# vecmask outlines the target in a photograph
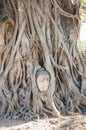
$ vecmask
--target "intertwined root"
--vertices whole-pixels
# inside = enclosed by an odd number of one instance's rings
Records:
[[[61,0],[56,1],[56,0],[27,0],[16,1],[6,0],[5,2],[6,12],[8,12],[8,18],[5,22],[1,24],[0,28],[0,32],[2,32],[0,36],[0,115],[6,118],[22,118],[26,119],[28,118],[32,118],[38,114],[47,114],[55,116],[59,116],[61,112],[61,114],[71,113],[76,111],[81,112],[79,106],[82,105],[86,108],[86,87],[85,66],[80,55],[78,51],[77,45],[77,41],[79,32],[80,25],[79,14],[80,3],[72,3],[71,0],[66,0],[65,2]],[[36,73],[40,66],[45,68],[49,73],[51,78],[48,90],[45,92],[41,92],[37,89],[36,78]]]

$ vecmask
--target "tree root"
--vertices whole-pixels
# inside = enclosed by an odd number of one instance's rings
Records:
[[[2,38],[0,43],[3,47],[0,51],[0,103],[1,101],[0,108],[0,116],[10,119],[9,118],[33,119],[31,118],[37,117],[38,113],[40,115],[44,114],[60,117],[62,113],[63,115],[68,114],[75,112],[81,113],[80,105],[86,106],[86,85],[85,66],[77,48],[77,42],[79,30],[80,23],[79,18],[79,4],[73,4],[70,0],[65,2],[61,0],[55,1],[57,0],[27,0],[28,1],[23,0],[24,1],[4,1],[7,9],[9,13],[9,19],[4,23],[3,30],[0,25],[0,29],[2,29]],[[48,89],[44,92],[39,91],[36,80],[37,80],[36,74],[39,68],[43,68],[49,73],[50,77]],[[11,12],[9,11],[9,7],[11,7]],[[29,2],[27,6],[27,1]]]

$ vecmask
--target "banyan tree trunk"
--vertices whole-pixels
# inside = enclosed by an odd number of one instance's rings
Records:
[[[81,108],[86,107],[86,69],[78,50],[77,45],[77,41],[79,36],[80,22],[80,7],[81,3],[77,0],[17,0],[5,0],[2,4],[5,15],[9,18],[0,24],[0,113],[1,117],[10,118],[21,118],[25,119],[30,118],[30,119],[38,115],[37,114],[41,115],[45,114],[55,116],[59,116],[62,114],[66,114],[74,112],[81,112]]]

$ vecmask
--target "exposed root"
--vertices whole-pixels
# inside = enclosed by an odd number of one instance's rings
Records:
[[[36,114],[43,115],[50,115],[54,116],[61,117],[61,114],[65,115],[66,114],[70,114],[74,112],[81,112],[80,105],[86,107],[86,69],[77,47],[77,41],[79,32],[80,24],[79,15],[80,3],[75,3],[75,4],[68,0],[64,1],[60,0],[56,1],[57,0],[28,0],[16,1],[6,0],[4,4],[5,4],[7,12],[10,12],[8,16],[8,20],[0,25],[0,32],[3,32],[0,36],[0,116],[10,119],[10,118],[23,119],[31,119],[38,116]],[[49,85],[46,91],[39,91],[37,84],[37,79],[36,74],[39,68],[44,68],[48,72],[50,77],[49,80]]]

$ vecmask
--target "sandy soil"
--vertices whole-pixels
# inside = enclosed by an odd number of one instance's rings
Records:
[[[20,121],[14,120],[8,120],[10,121],[5,120],[1,120],[0,123],[0,130],[86,130],[86,115],[81,115],[77,114],[79,115],[66,116],[61,118],[49,118],[51,119],[47,118],[43,119],[39,119],[32,121],[22,121],[18,120]]]

